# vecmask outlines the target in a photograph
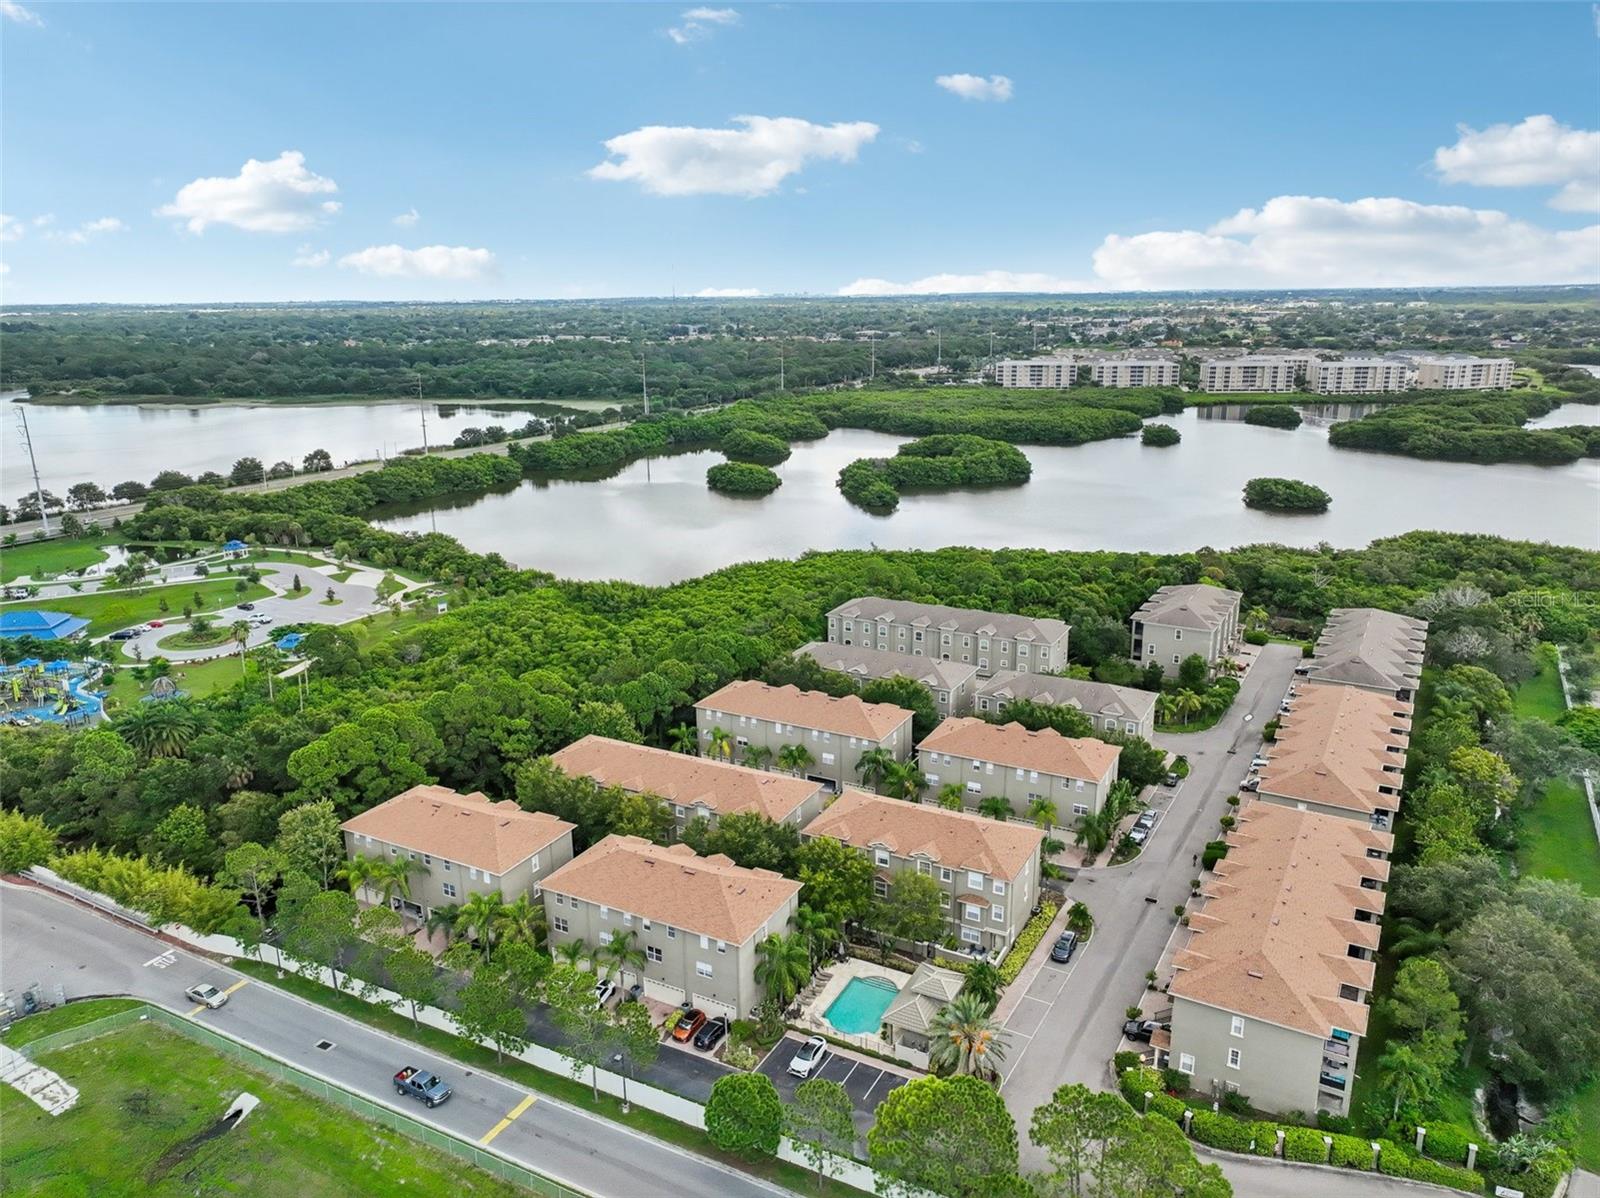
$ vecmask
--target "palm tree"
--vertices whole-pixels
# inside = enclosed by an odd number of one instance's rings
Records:
[[[352,896],[356,895],[359,891],[376,882],[387,869],[386,863],[380,858],[357,855],[350,859],[336,871],[335,876],[345,881]]]
[[[421,863],[405,855],[380,864],[373,872],[372,880],[380,891],[383,904],[387,907],[397,894],[404,899],[410,899],[410,876],[425,869]]]
[[[766,991],[768,995],[778,1000],[779,1008],[786,1008],[811,975],[810,951],[805,939],[799,934],[792,933],[788,935],[770,935],[757,946],[758,960],[755,967],[755,979]]]
[[[1198,713],[1204,708],[1205,702],[1200,695],[1189,689],[1184,689],[1171,696],[1169,711],[1175,718],[1171,721],[1180,725],[1189,722],[1190,718]]]
[[[1265,627],[1269,621],[1270,615],[1266,609],[1260,606],[1254,606],[1244,614],[1245,625],[1248,630],[1257,630]]]
[[[591,956],[588,945],[580,938],[575,938],[557,945],[552,957],[576,969],[589,961]]]
[[[1048,829],[1056,825],[1058,817],[1058,809],[1056,804],[1048,798],[1040,797],[1032,800],[1027,809],[1027,816],[1039,827]]]
[[[547,939],[547,924],[545,908],[542,903],[533,903],[525,892],[506,907],[502,919],[503,939],[518,941],[537,948],[543,947]]]
[[[747,767],[765,770],[773,755],[773,751],[770,747],[757,745],[747,745],[744,751],[742,763]]]
[[[779,767],[797,776],[801,774],[815,762],[815,758],[803,744],[793,743],[784,746],[778,751],[777,760]]]
[[[723,761],[730,760],[732,755],[732,739],[729,733],[718,726],[714,726],[709,732],[708,747],[708,756]]]
[[[940,807],[952,810],[963,810],[965,790],[961,783],[947,783],[937,792],[936,801]]]
[[[876,789],[876,784],[882,780],[889,767],[896,763],[890,751],[880,748],[875,748],[862,753],[858,760],[856,768],[863,786]]]
[[[600,945],[595,954],[597,964],[604,963],[604,976],[608,977],[630,971],[637,977],[642,977],[646,959],[644,949],[637,944],[637,932],[630,930],[615,934],[609,943]]]
[[[842,930],[842,921],[831,912],[802,906],[797,910],[793,920],[795,931],[807,941],[811,960],[813,964],[840,941]]]
[[[695,727],[687,724],[680,724],[669,730],[672,751],[688,755],[695,755],[698,751],[698,737]]]
[[[886,795],[910,801],[918,799],[927,785],[927,779],[915,760],[911,759],[903,762],[891,762],[884,772],[882,791]]]
[[[966,970],[966,977],[960,992],[963,995],[972,994],[981,999],[987,1009],[991,1012],[995,1009],[1003,983],[999,970],[989,962],[980,960],[970,963]]]
[[[494,892],[473,893],[461,906],[456,923],[456,931],[467,939],[476,942],[486,961],[501,931],[507,905],[502,895]]]
[[[1105,849],[1110,840],[1111,833],[1117,821],[1113,816],[1113,808],[1108,804],[1099,811],[1080,817],[1074,836],[1074,843],[1082,847],[1090,857],[1096,856]]]
[[[229,630],[231,638],[238,647],[238,652],[241,665],[241,676],[244,676],[246,667],[245,648],[251,629],[250,623],[241,619],[231,623]]]
[[[985,1080],[997,1076],[998,1066],[1004,1060],[1007,1044],[1003,1033],[980,996],[963,992],[934,1016],[929,1029],[930,1061],[939,1072],[969,1075]]]
[[[447,939],[453,938],[460,918],[460,906],[456,904],[449,904],[432,908],[425,923],[425,928],[430,935],[441,931],[445,933]]]
[[[141,705],[118,721],[117,728],[133,747],[150,757],[182,757],[201,729],[201,722],[192,707],[182,700],[170,699]]]
[[[1421,1056],[1411,1044],[1399,1043],[1392,1046],[1378,1061],[1383,1079],[1383,1088],[1393,1095],[1391,1119],[1397,1118],[1402,1107],[1418,1103],[1427,1094],[1436,1078],[1432,1065]]]
[[[1011,807],[1009,801],[1001,795],[990,795],[984,797],[980,802],[978,810],[980,814],[995,820],[1007,820],[1011,814]]]

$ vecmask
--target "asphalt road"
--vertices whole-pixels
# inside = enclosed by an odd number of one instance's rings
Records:
[[[547,1175],[604,1198],[664,1195],[769,1198],[787,1191],[647,1137],[493,1075],[469,1069],[408,1042],[374,1030],[46,892],[6,884],[0,894],[0,987],[62,986],[67,996],[130,994],[211,1024],[219,1031],[474,1143],[492,1135],[493,1149]],[[395,1094],[390,1078],[406,1063],[438,1072],[454,1086],[454,1098],[433,1111]],[[201,980],[234,991],[225,1008],[195,1012],[183,989]]]

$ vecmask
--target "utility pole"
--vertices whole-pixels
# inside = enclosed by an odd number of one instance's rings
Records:
[[[50,524],[46,510],[34,451],[27,421],[25,405],[17,404],[16,409],[19,418],[22,437],[28,453],[35,486],[35,495],[44,532],[46,536],[50,535]]]
[[[991,379],[995,377],[995,364],[994,333],[992,328],[989,335],[990,344],[989,353],[989,371]]]
[[[942,330],[935,330],[936,334],[936,370],[942,369]]]
[[[875,337],[869,334],[870,371],[868,380],[875,379]]]
[[[650,414],[650,404],[647,379],[645,358],[643,352],[641,352],[641,382],[643,399],[644,413],[647,418]]]
[[[417,393],[421,422],[424,454],[429,452],[426,423],[426,408],[423,402],[423,383],[419,372],[416,378]]]
[[[780,378],[779,389],[781,393],[785,388],[785,380],[784,353],[782,343],[780,342],[778,354],[779,356]]]

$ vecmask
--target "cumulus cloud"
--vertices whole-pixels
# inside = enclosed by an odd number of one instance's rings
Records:
[[[191,232],[202,233],[209,224],[224,224],[252,232],[285,233],[312,229],[341,208],[339,202],[322,198],[338,191],[336,182],[307,170],[303,152],[285,151],[269,162],[248,159],[237,176],[199,178],[180,188],[173,202],[157,210],[157,215],[181,218]]]
[[[708,37],[719,27],[725,27],[737,24],[741,16],[734,8],[694,7],[682,13],[679,25],[670,27],[665,31],[667,36],[678,45],[685,45]]]
[[[978,273],[940,273],[908,282],[896,282],[879,278],[860,278],[838,289],[838,294],[845,296],[884,296],[936,294],[1071,292],[1095,289],[1098,284],[1064,278],[1041,272],[1019,272],[1000,270],[991,270]]]
[[[1600,276],[1600,225],[1569,231],[1550,231],[1493,210],[1418,203],[1397,198],[1371,197],[1348,202],[1324,197],[1278,196],[1259,209],[1245,209],[1205,230],[1160,231],[1130,236],[1109,235],[1093,255],[1095,274],[1110,288],[1138,289],[1515,284],[1591,282]]]
[[[757,288],[716,288],[702,288],[694,293],[695,298],[750,298],[762,296],[763,292]]]
[[[331,259],[331,255],[327,250],[314,251],[310,245],[303,245],[298,248],[295,256],[291,259],[291,266],[303,268],[319,268],[327,265]]]
[[[13,22],[20,24],[42,27],[45,23],[41,17],[15,0],[0,0],[0,15]]]
[[[402,227],[409,227],[415,225],[420,218],[419,213],[413,205],[407,212],[399,214],[392,218],[392,223],[397,226]]]
[[[649,193],[665,196],[712,194],[753,197],[771,194],[787,178],[815,159],[854,162],[861,147],[875,140],[880,128],[870,122],[842,122],[824,126],[793,117],[744,116],[733,117],[734,128],[715,129],[692,127],[647,126],[612,138],[603,143],[612,158],[591,168],[588,173],[594,179],[637,182]]]
[[[82,223],[74,229],[61,232],[47,232],[43,235],[48,239],[76,245],[86,244],[91,239],[103,234],[127,231],[128,226],[117,217],[103,217]],[[37,218],[34,224],[50,223]]]
[[[340,257],[339,266],[379,277],[449,280],[467,280],[484,278],[493,274],[496,268],[495,256],[488,249],[438,245],[409,249],[396,244],[369,247]]]
[[[1456,144],[1435,149],[1434,168],[1445,182],[1492,187],[1524,187],[1563,185],[1550,200],[1551,206],[1568,211],[1600,211],[1600,132],[1572,128],[1545,114],[1526,117],[1519,124],[1499,123],[1478,131],[1466,125],[1459,125]]]
[[[997,74],[986,77],[963,73],[936,76],[935,82],[938,86],[966,100],[1003,102],[1011,99],[1013,94],[1013,82],[1009,77]]]
[[[26,227],[21,219],[8,214],[0,213],[0,242],[11,242],[19,239],[24,235]]]

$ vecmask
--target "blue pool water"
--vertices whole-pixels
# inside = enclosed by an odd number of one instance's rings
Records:
[[[888,980],[874,977],[857,977],[849,980],[844,988],[826,1010],[824,1017],[836,1030],[849,1034],[879,1034],[882,1015],[898,994],[900,988]]]

